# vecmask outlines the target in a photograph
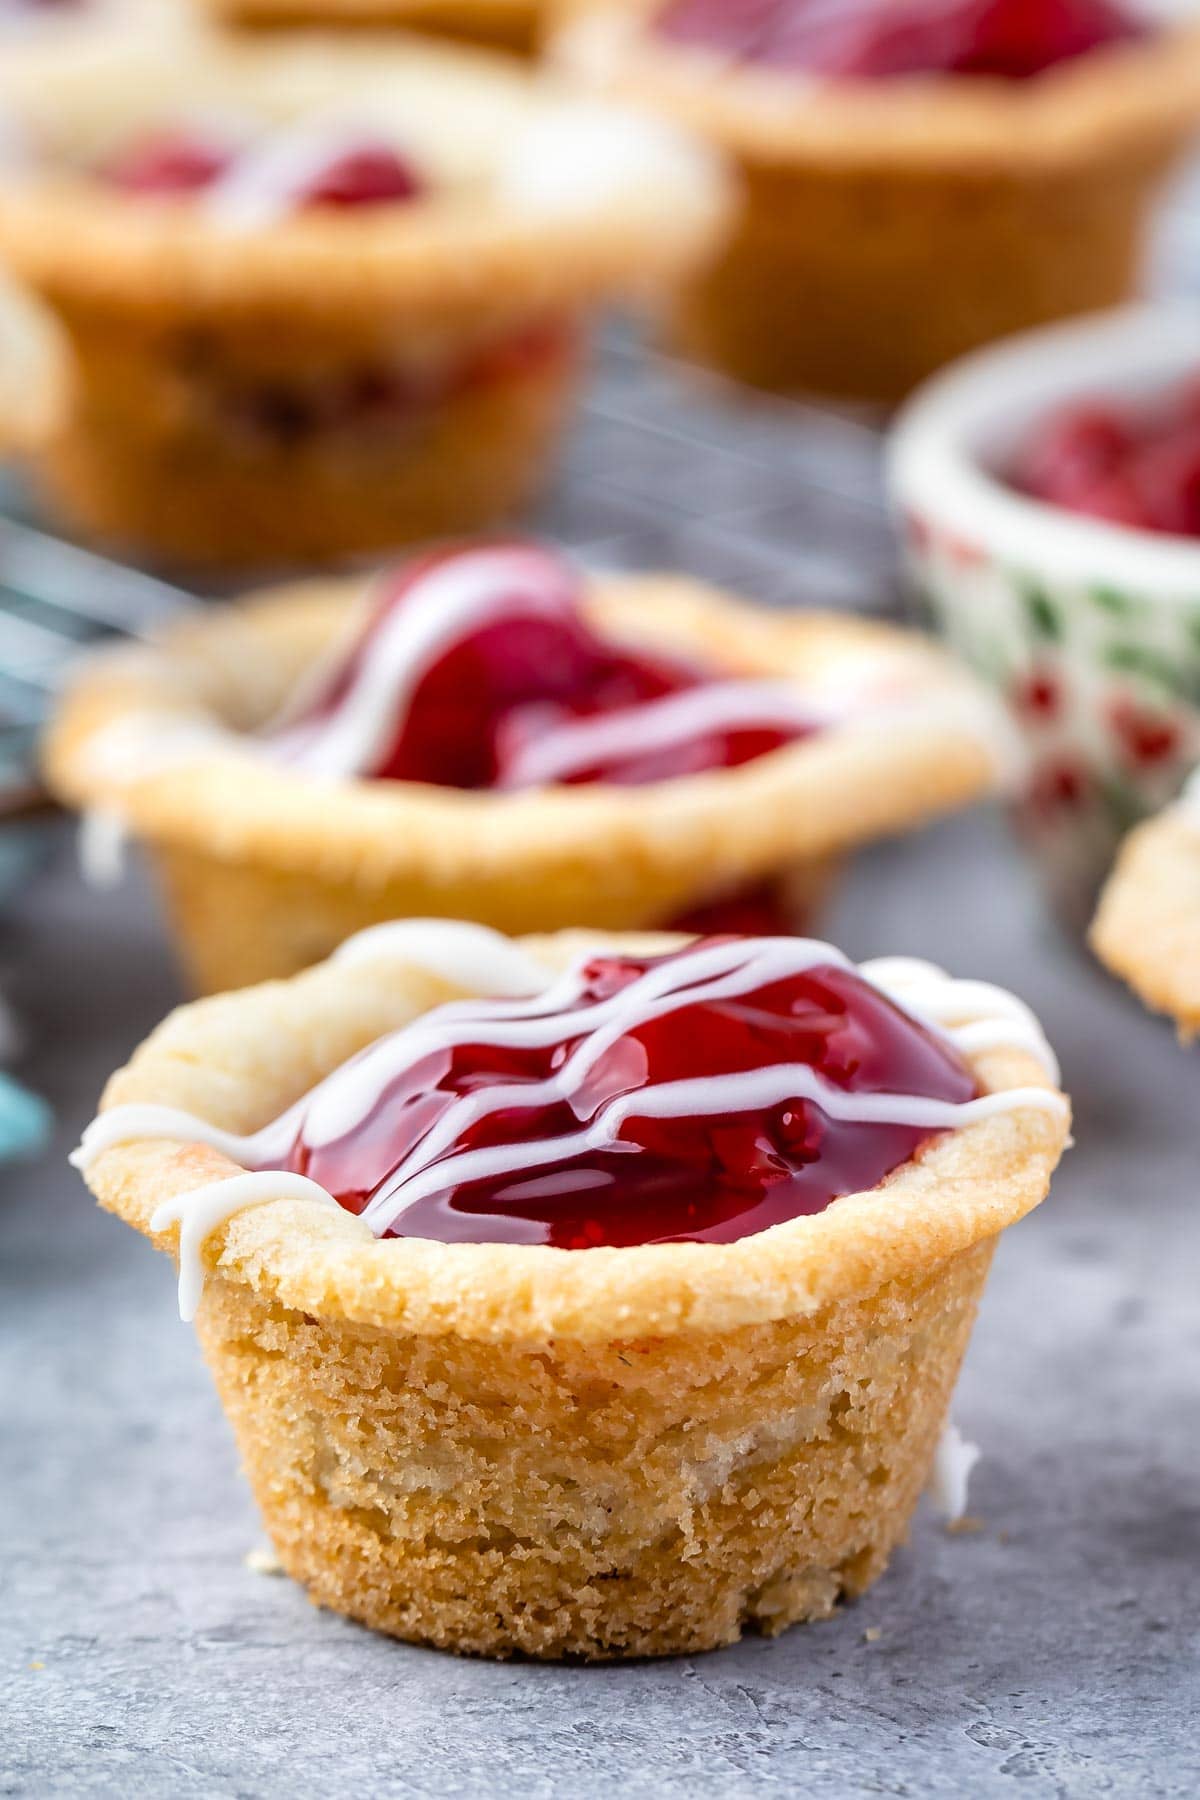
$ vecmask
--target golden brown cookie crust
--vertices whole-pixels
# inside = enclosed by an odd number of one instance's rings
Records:
[[[827,1618],[840,1598],[860,1595],[882,1572],[924,1485],[992,1253],[986,1242],[918,1275],[792,1321],[605,1344],[504,1345],[382,1331],[293,1312],[235,1280],[213,1279],[196,1325],[279,1560],[316,1601],[390,1634],[461,1652],[587,1658],[699,1653],[734,1641],[750,1627],[770,1636],[801,1620]]]
[[[1024,83],[935,75],[880,81],[822,83],[748,65],[729,66],[703,51],[656,38],[646,26],[662,0],[629,0],[629,4],[583,6],[551,46],[558,63],[632,99],[662,107],[740,156],[768,164],[802,162],[837,169],[985,168],[1016,173],[1120,156],[1126,148],[1141,156],[1153,145],[1177,147],[1194,126],[1200,107],[1200,26],[1166,27],[1145,42],[1099,50]]]
[[[574,332],[564,328],[562,346],[541,361],[440,396],[419,411],[419,430],[326,429],[294,441],[240,432],[200,376],[190,383],[145,360],[145,334],[134,327],[120,337],[77,321],[73,338],[74,406],[49,408],[40,435],[27,434],[27,447],[36,452],[35,478],[48,506],[70,520],[74,530],[122,551],[169,558],[194,570],[329,563],[347,555],[392,552],[401,544],[477,530],[518,515],[546,480],[575,398],[582,360]],[[333,346],[353,368],[353,346]],[[312,377],[315,357],[295,364]],[[270,371],[259,378],[269,392]],[[239,392],[255,393],[252,379]]]
[[[936,1139],[873,1192],[840,1199],[826,1210],[727,1245],[673,1244],[571,1252],[542,1247],[375,1240],[361,1221],[342,1211],[296,1201],[271,1202],[235,1216],[207,1241],[206,1262],[228,1280],[248,1285],[264,1302],[367,1328],[485,1343],[533,1343],[562,1338],[581,1344],[736,1330],[809,1315],[927,1271],[988,1241],[1039,1203],[1067,1139],[1068,1116],[1030,1105],[997,1115]],[[103,1106],[142,1101],[180,1108],[239,1134],[259,1128],[360,1048],[460,991],[386,952],[363,963],[327,963],[293,979],[195,1003],[172,1014],[108,1085]],[[177,1231],[150,1232],[150,1216],[162,1201],[237,1172],[230,1160],[204,1146],[141,1141],[112,1148],[96,1161],[87,1178],[100,1203],[169,1250]],[[1052,1086],[1040,1065],[1025,1052],[998,1049],[971,1059],[985,1091]],[[565,967],[582,949],[610,945],[668,947],[684,939],[563,934],[523,943],[552,968]]]
[[[254,730],[273,715],[304,670],[340,630],[363,582],[315,582],[278,590],[174,627],[158,647],[103,654],[82,670],[63,702],[45,745],[45,766],[54,791],[75,807],[117,807],[135,834],[164,847],[383,889],[390,882],[436,878],[449,890],[474,887],[484,896],[556,882],[581,895],[618,865],[639,882],[652,875],[666,892],[695,893],[698,868],[715,894],[927,818],[991,791],[998,777],[984,699],[970,680],[933,644],[887,626],[814,613],[771,614],[684,579],[645,576],[596,579],[588,609],[604,634],[694,656],[723,673],[813,681],[865,665],[898,674],[914,697],[901,718],[867,701],[860,716],[741,767],[634,788],[594,785],[500,794],[369,780],[314,785],[229,737],[193,758],[167,755],[154,767],[155,743],[191,726]],[[144,762],[115,770],[109,748],[143,725]],[[335,792],[337,805],[313,803]]]
[[[345,29],[398,27],[528,53],[535,48],[545,0],[207,0],[213,14],[229,23],[256,28],[294,27],[298,25]]]
[[[1102,896],[1090,937],[1094,950],[1109,969],[1123,978],[1150,1009],[1173,1016],[1185,1038],[1200,1032],[1200,821],[1194,811],[1180,805],[1140,826],[1128,838]]]

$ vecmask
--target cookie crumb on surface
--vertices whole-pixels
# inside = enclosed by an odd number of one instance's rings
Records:
[[[244,1566],[253,1573],[265,1576],[275,1576],[283,1573],[283,1568],[273,1549],[267,1546],[259,1546],[250,1550],[243,1559]]]

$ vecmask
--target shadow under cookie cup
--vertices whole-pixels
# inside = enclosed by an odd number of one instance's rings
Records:
[[[912,686],[911,703],[898,714],[864,701],[863,715],[740,767],[639,786],[581,785],[512,792],[451,790],[410,782],[305,780],[228,734],[260,728],[336,633],[362,583],[304,584],[183,624],[161,644],[96,660],[69,690],[44,749],[52,789],[72,805],[115,812],[156,863],[189,974],[203,992],[238,986],[307,967],[357,930],[393,918],[434,916],[474,920],[512,933],[586,926],[615,930],[661,929],[742,892],[766,889],[792,928],[806,927],[846,851],[880,834],[899,831],[995,790],[998,752],[985,727],[986,701],[938,650],[894,628],[823,615],[775,616],[693,583],[661,577],[598,578],[588,617],[615,640],[695,657],[722,674],[820,681],[893,668]]]
[[[695,1652],[829,1612],[840,1595],[860,1593],[882,1571],[923,1487],[998,1233],[1040,1202],[1067,1135],[1067,1113],[1025,1104],[934,1139],[875,1190],[737,1242],[571,1251],[524,1246],[375,1239],[351,1214],[299,1201],[275,1201],[236,1215],[209,1238],[197,1329],[280,1559],[317,1601],[400,1637],[474,1653],[601,1657]],[[109,1085],[105,1106],[141,1101],[184,1107],[235,1132],[256,1128],[354,1050],[459,990],[387,955],[320,967],[297,979],[181,1009]],[[170,1251],[176,1235],[149,1225],[160,1203],[236,1171],[213,1149],[142,1140],[106,1150],[88,1176],[101,1202]],[[991,1050],[971,1059],[984,1090],[1048,1085],[1043,1069],[1024,1051]],[[527,946],[555,966],[603,940],[577,937]]]

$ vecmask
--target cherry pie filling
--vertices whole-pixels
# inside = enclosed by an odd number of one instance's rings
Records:
[[[532,1002],[455,1002],[352,1058],[278,1125],[287,1137],[259,1167],[297,1172],[316,1181],[381,1236],[585,1248],[684,1241],[726,1243],[825,1209],[837,1197],[877,1187],[942,1129],[917,1121],[922,1100],[960,1106],[980,1091],[971,1070],[954,1046],[903,1011],[850,967],[821,959],[826,947],[801,941],[710,938],[666,956],[596,955]]]
[[[1031,441],[1020,450],[1009,473],[1013,487],[1037,500],[1106,522],[1150,532],[1200,538],[1200,375],[1168,398],[1138,412],[1095,401],[1068,407],[1041,424]]]
[[[324,677],[314,698],[273,739],[284,757],[319,772],[422,783],[467,790],[595,783],[637,785],[741,765],[819,730],[819,719],[796,695],[766,682],[729,683],[697,662],[605,639],[586,619],[580,583],[565,562],[533,545],[501,543],[432,553],[384,579],[365,629]]]
[[[928,73],[1024,80],[1091,52],[1145,37],[1151,28],[1116,0],[670,0],[656,18],[657,32],[672,41],[712,49],[736,60],[807,72],[831,79],[883,79]]]

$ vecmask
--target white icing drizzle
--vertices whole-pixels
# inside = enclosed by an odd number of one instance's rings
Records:
[[[431,919],[412,919],[385,923],[360,932],[344,942],[329,960],[350,968],[385,957],[416,964],[430,974],[481,995],[512,999],[537,993],[547,980],[547,968],[513,941],[486,927],[466,922]]]
[[[291,764],[329,776],[349,778],[372,768],[399,734],[421,678],[457,641],[508,615],[518,594],[522,609],[557,618],[574,597],[570,574],[544,553],[524,545],[498,545],[469,550],[435,564],[384,622],[372,641],[370,654],[361,660],[339,705],[329,716],[295,728],[274,741]]]
[[[327,714],[281,731],[273,746],[292,765],[326,777],[348,778],[371,771],[400,734],[422,676],[458,642],[511,615],[515,608],[557,619],[576,602],[572,573],[549,554],[527,545],[497,545],[466,551],[434,565],[407,593],[404,604],[383,621],[336,706]],[[599,760],[628,758],[687,741],[707,730],[756,725],[804,728],[831,723],[832,713],[792,684],[763,680],[718,681],[598,717],[549,725],[515,757],[503,785],[508,788],[543,786],[561,780]]]
[[[746,939],[702,945],[655,965],[618,993],[590,1002],[580,993],[583,958],[557,978],[504,937],[480,926],[447,921],[404,921],[370,930],[344,947],[338,959],[353,969],[392,957],[477,988],[482,997],[448,1003],[368,1046],[258,1132],[240,1136],[174,1108],[138,1103],[110,1108],[89,1125],[71,1161],[84,1171],[117,1143],[151,1139],[205,1144],[239,1163],[259,1166],[286,1156],[300,1131],[312,1147],[338,1142],[365,1120],[401,1073],[440,1048],[473,1041],[529,1048],[580,1039],[563,1065],[540,1083],[491,1086],[455,1100],[371,1198],[360,1221],[380,1236],[420,1199],[465,1182],[536,1171],[588,1150],[630,1148],[619,1139],[620,1126],[630,1117],[689,1117],[745,1111],[795,1100],[813,1102],[832,1118],[945,1130],[1025,1107],[1063,1113],[1066,1099],[1054,1089],[1027,1087],[991,1093],[957,1104],[917,1095],[847,1093],[807,1064],[772,1065],[744,1073],[651,1084],[607,1102],[579,1132],[552,1139],[445,1154],[467,1127],[506,1105],[533,1107],[571,1098],[604,1051],[631,1029],[695,1003],[734,998],[816,966],[852,967],[841,952],[815,939]],[[901,958],[863,965],[858,974],[909,1014],[962,1049],[1004,1046],[1029,1051],[1054,1078],[1055,1062],[1031,1013],[1003,991],[982,983],[956,982],[934,966]],[[276,1198],[309,1198],[336,1205],[332,1196],[309,1180],[267,1172],[229,1177],[173,1199],[153,1216],[152,1229],[180,1222],[181,1306],[193,1306],[203,1280],[203,1241],[234,1212]]]
[[[231,1217],[255,1206],[279,1200],[299,1200],[337,1207],[337,1201],[318,1184],[298,1174],[282,1172],[242,1173],[165,1200],[152,1214],[149,1222],[151,1231],[160,1232],[179,1224],[179,1311],[184,1322],[193,1320],[203,1288],[205,1273],[203,1247],[208,1237]]]
[[[297,201],[326,170],[343,157],[377,141],[376,133],[352,118],[333,116],[324,118],[308,118],[283,127],[247,147],[205,193],[205,207],[210,219],[229,231],[251,233],[278,222],[294,211]]]
[[[946,1426],[938,1443],[930,1483],[930,1493],[935,1505],[948,1525],[958,1524],[965,1516],[968,1502],[970,1477],[982,1454],[978,1446],[964,1438],[956,1426],[951,1421]]]
[[[120,809],[111,805],[88,808],[80,819],[77,838],[77,852],[79,867],[85,885],[97,891],[107,891],[119,886],[124,874],[125,856],[129,835],[128,823]]]
[[[819,709],[792,685],[754,680],[715,682],[644,703],[635,709],[567,722],[544,732],[514,756],[507,772],[506,787],[539,786],[561,781],[591,765],[626,759],[634,748],[641,755],[691,741],[708,731],[777,726],[808,729],[826,721]]]
[[[958,1049],[968,1056],[1003,1048],[1023,1050],[1041,1064],[1055,1084],[1062,1079],[1058,1061],[1034,1012],[1018,997],[990,983],[968,980],[949,980],[938,966],[919,959],[895,957],[870,960],[860,966],[860,974],[933,1030],[951,1026]]]

